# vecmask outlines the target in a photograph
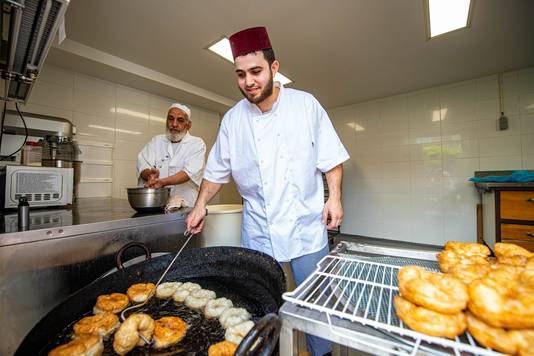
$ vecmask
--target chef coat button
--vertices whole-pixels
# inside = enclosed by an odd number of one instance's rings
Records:
[[[261,142],[261,138],[258,138],[258,142]]]

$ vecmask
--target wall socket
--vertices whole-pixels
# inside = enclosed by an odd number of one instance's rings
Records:
[[[501,113],[501,115],[499,119],[498,120],[498,130],[506,130],[509,128],[509,124],[508,119],[504,114],[505,113]]]

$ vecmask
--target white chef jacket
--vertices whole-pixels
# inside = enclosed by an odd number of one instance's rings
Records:
[[[324,204],[324,190],[321,172],[326,172],[348,159],[348,154],[337,135],[326,112],[313,96],[304,92],[281,86],[277,101],[269,112],[262,113],[258,107],[243,99],[227,112],[223,118],[216,142],[210,152],[204,174],[206,180],[216,183],[227,183],[232,176],[244,201],[242,228],[242,246],[267,253],[279,261],[286,261],[318,251],[327,244],[327,228],[321,221]]]
[[[155,136],[148,144],[146,144],[138,156],[137,167],[138,185],[141,186],[146,182],[139,176],[144,169],[156,167],[160,172],[160,178],[164,178],[183,171],[189,176],[190,180],[181,184],[171,186],[171,195],[180,195],[186,202],[187,206],[193,207],[198,195],[198,191],[202,178],[205,160],[206,146],[202,139],[187,133],[179,143],[172,143],[164,134]]]

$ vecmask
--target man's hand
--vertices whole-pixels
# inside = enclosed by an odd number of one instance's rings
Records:
[[[148,169],[144,169],[141,173],[140,176],[146,183],[145,182],[145,187],[149,187],[150,183],[159,178],[159,174],[160,174],[159,170],[155,168],[146,168]]]
[[[155,180],[155,179],[159,178],[159,174],[160,174],[159,170],[155,168],[152,168],[148,170],[148,177],[147,181]]]
[[[145,187],[157,189],[157,188],[161,188],[165,186],[163,179],[156,178],[149,181],[145,184]]]
[[[324,206],[322,218],[322,223],[326,225],[329,220],[328,226],[327,224],[327,229],[334,229],[338,227],[341,223],[343,218],[343,210],[340,199],[328,199]]]
[[[197,234],[201,232],[203,228],[205,220],[206,212],[205,207],[195,206],[189,214],[186,219],[186,228],[190,233]]]

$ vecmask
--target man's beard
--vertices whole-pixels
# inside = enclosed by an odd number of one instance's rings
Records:
[[[183,131],[181,132],[177,130],[172,130],[168,128],[166,130],[166,136],[171,142],[175,143],[181,141],[185,135],[186,135],[187,131]]]
[[[239,89],[243,95],[249,102],[254,104],[258,104],[262,102],[267,98],[272,95],[273,91],[273,78],[272,73],[271,71],[271,76],[269,81],[265,87],[264,87],[259,96],[255,97],[255,98],[250,96],[243,90],[242,90],[240,86]]]

